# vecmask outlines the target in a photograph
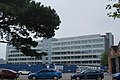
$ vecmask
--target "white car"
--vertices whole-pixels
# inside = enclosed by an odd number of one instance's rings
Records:
[[[31,71],[23,70],[21,70],[17,72],[21,75],[27,75],[31,73]]]

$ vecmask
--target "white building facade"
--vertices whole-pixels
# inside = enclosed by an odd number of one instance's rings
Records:
[[[80,36],[70,37],[62,38],[58,38],[44,39],[40,41],[37,42],[39,43],[38,45],[35,49],[39,52],[43,52],[42,51],[49,53],[48,54],[47,56],[42,58],[43,59],[38,59],[34,57],[26,56],[20,52],[18,51],[13,47],[8,45],[6,51],[6,57],[7,63],[12,64],[39,64],[43,63],[54,64],[68,64],[85,65],[97,65],[99,66],[101,61],[100,60],[101,54],[108,50],[114,43],[114,41],[112,33],[107,33],[103,35],[99,34],[88,35]]]

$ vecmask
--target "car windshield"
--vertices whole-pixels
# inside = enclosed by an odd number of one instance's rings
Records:
[[[84,73],[88,70],[86,69],[82,71],[80,72],[83,73]]]
[[[17,72],[13,70],[8,70],[14,73],[18,73]]]
[[[83,74],[84,73],[95,72],[99,72],[97,70],[87,69],[84,70],[80,72]]]

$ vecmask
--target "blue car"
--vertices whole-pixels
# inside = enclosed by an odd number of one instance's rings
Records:
[[[114,80],[120,80],[120,73],[114,73],[116,74],[112,74],[114,75],[112,76]]]
[[[43,69],[35,73],[29,74],[28,79],[32,80],[43,79],[50,79],[57,80],[61,78],[62,78],[62,73],[53,69],[45,68],[47,69]]]
[[[86,69],[84,70],[80,73],[78,73],[71,75],[71,80],[73,79],[77,80],[86,79],[93,79],[100,80],[104,78],[104,74],[102,72],[95,70],[90,69]]]

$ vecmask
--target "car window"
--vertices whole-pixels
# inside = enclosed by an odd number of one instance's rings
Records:
[[[80,73],[96,73],[96,70],[88,69],[84,70]]]
[[[55,70],[47,70],[50,72],[55,72]]]
[[[95,70],[89,70],[88,73],[97,73],[97,71]]]
[[[38,74],[42,72],[40,71],[39,71],[35,73],[37,73]]]
[[[47,72],[47,70],[42,70],[39,72],[44,73],[42,72]]]
[[[11,71],[7,71],[8,74],[12,74],[12,72]]]
[[[87,70],[83,73],[91,73],[93,71],[91,70]]]
[[[98,71],[94,70],[93,73],[96,73]]]
[[[7,71],[6,70],[2,70],[1,73],[7,73]]]

